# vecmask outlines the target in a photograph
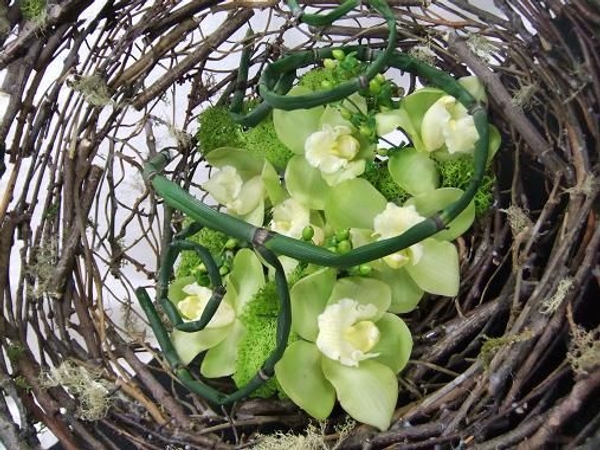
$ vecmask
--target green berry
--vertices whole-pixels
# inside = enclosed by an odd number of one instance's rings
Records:
[[[370,127],[364,124],[359,127],[359,132],[362,136],[366,138],[370,138],[372,135],[372,131]]]
[[[383,74],[379,73],[374,78],[378,83],[378,84],[382,85],[384,84],[386,80]]]
[[[321,83],[321,87],[325,89],[332,89],[333,87],[333,83],[331,81],[327,80],[323,80]]]
[[[305,241],[311,241],[314,236],[315,232],[313,227],[309,225],[305,227],[304,227],[302,231],[302,239]]]
[[[227,240],[224,246],[225,249],[231,250],[237,247],[238,243],[236,239],[232,238],[231,238]]]
[[[342,241],[337,245],[337,251],[339,254],[343,254],[347,253],[352,250],[352,246],[351,242],[347,239]]]
[[[346,229],[342,229],[337,231],[335,234],[335,237],[339,243],[345,240],[348,240],[350,236],[350,231],[347,227]]]
[[[340,113],[343,119],[347,120],[351,120],[352,119],[352,115],[351,111],[346,108],[340,108]]]
[[[336,50],[333,50],[332,55],[337,61],[342,61],[344,60],[346,55],[345,54],[342,50],[338,49],[334,49]]]
[[[359,274],[363,276],[367,276],[371,274],[372,270],[372,268],[370,265],[366,264],[363,264],[358,267]]]
[[[333,70],[337,65],[337,61],[333,59],[327,58],[323,61],[323,64],[326,69]]]
[[[382,88],[381,84],[375,79],[372,79],[369,83],[369,91],[371,94],[376,95],[381,92],[381,88]]]

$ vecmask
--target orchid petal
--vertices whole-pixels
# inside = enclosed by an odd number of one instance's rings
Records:
[[[229,275],[228,280],[228,294],[231,287],[235,293],[235,309],[239,315],[246,304],[256,293],[264,283],[264,278],[263,265],[253,251],[249,249],[241,249],[236,254],[233,261],[232,270]]]
[[[433,190],[439,187],[439,175],[436,163],[426,153],[417,151],[415,148],[407,147],[391,155],[388,162],[388,169],[393,180],[403,189],[412,195],[418,195],[425,192]]]
[[[244,327],[240,321],[236,320],[231,329],[228,333],[226,338],[218,344],[207,351],[201,365],[200,371],[203,376],[210,378],[217,378],[232,375],[235,369],[235,363],[238,345],[243,336],[245,331]]]
[[[429,238],[421,242],[423,249],[423,255],[417,264],[413,265],[409,264],[405,265],[405,269],[420,288],[427,292],[439,295],[450,296],[457,296],[460,282],[460,274],[458,254],[456,247],[452,243]]]
[[[413,342],[410,330],[403,320],[394,314],[386,313],[376,324],[380,332],[380,338],[378,343],[373,347],[371,352],[380,354],[372,360],[381,363],[389,367],[395,373],[400,372],[406,365],[412,352]]]
[[[406,201],[404,205],[407,206],[413,205],[422,216],[426,217],[430,217],[459,199],[463,192],[462,190],[455,188],[441,188],[433,191],[429,191],[417,196],[411,198]],[[472,200],[467,207],[454,219],[451,221],[447,227],[434,235],[434,238],[440,240],[453,240],[467,231],[471,226],[475,219],[475,204]]]
[[[336,282],[328,302],[328,305],[335,303],[341,299],[348,298],[355,300],[359,305],[374,305],[378,311],[369,319],[376,322],[387,310],[391,303],[391,292],[389,286],[383,282],[372,278],[360,277],[346,277],[340,279]]]
[[[398,386],[396,377],[393,371],[385,365],[372,360],[362,361],[358,367],[346,366],[327,358],[322,358],[322,366],[325,376],[333,386],[342,407],[349,415],[358,421],[374,426],[383,431],[389,428],[398,397]]]
[[[381,269],[374,270],[372,274],[373,278],[378,279],[386,283],[390,287],[392,295],[391,303],[387,311],[397,314],[401,314],[410,312],[414,310],[425,293],[412,279],[404,269],[392,269],[386,265],[382,265]]]
[[[323,358],[315,345],[302,340],[291,343],[287,348],[283,356],[275,366],[275,374],[282,389],[291,399],[295,403],[316,419],[325,420],[330,414],[335,403],[335,392],[331,384],[324,376],[320,363]]]
[[[320,171],[309,164],[304,157],[298,155],[293,157],[288,163],[287,169],[285,175],[285,181],[287,189],[291,196],[306,206],[311,209],[319,210],[324,209],[327,199],[331,189],[322,177]]]
[[[293,152],[299,155],[304,154],[304,145],[306,140],[309,136],[320,128],[319,123],[324,110],[323,105],[309,109],[299,109],[288,111],[273,109],[273,120],[276,133],[279,140]],[[300,86],[296,86],[290,90],[287,95],[291,96],[298,95],[303,95],[313,93],[310,89]]]
[[[360,178],[345,181],[337,185],[333,188],[325,206],[325,214],[327,223],[335,229],[350,228],[371,228],[374,217],[385,209],[387,202],[386,198],[374,187],[367,180]]]
[[[189,364],[197,355],[206,350],[215,346],[224,340],[234,325],[232,325],[216,328],[207,328],[203,330],[195,332],[186,332],[174,329],[171,335],[171,341],[183,365]]]
[[[318,334],[318,323],[317,318],[323,311],[332,292],[336,278],[336,273],[334,269],[325,268],[317,271],[302,278],[294,284],[290,292],[292,312],[292,330],[304,339],[314,342]]]

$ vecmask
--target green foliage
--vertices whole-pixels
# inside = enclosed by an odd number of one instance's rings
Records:
[[[241,148],[243,143],[240,137],[241,127],[232,120],[228,109],[224,106],[211,106],[202,112],[199,117],[199,128],[197,134],[198,145],[201,153],[205,155],[217,148],[228,146]]]
[[[459,158],[446,161],[439,162],[438,165],[441,177],[441,187],[453,187],[465,190],[474,172],[474,168],[473,157],[470,155],[466,155]],[[495,180],[495,176],[488,170],[474,198],[476,213],[476,217],[482,217],[489,209],[493,201],[493,189]]]
[[[366,169],[362,176],[364,178],[368,181],[390,202],[401,204],[409,197],[408,193],[401,188],[392,178],[385,165],[377,162],[367,162]]]
[[[271,114],[256,126],[240,134],[242,145],[241,146],[257,157],[267,159],[278,171],[283,171],[293,154],[278,138],[275,129],[273,121],[272,114]]]

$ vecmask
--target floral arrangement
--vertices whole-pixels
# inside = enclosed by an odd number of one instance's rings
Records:
[[[290,111],[276,110],[257,127],[246,130],[234,123],[223,107],[210,107],[200,116],[199,147],[212,172],[202,188],[232,216],[296,239],[308,241],[338,253],[398,235],[459,198],[472,170],[473,148],[478,136],[472,117],[458,101],[437,88],[423,87],[404,97],[392,81],[380,74],[371,81],[368,88],[339,102],[314,108]],[[275,367],[275,376],[254,393],[265,398],[275,394],[288,398],[316,419],[328,418],[337,400],[350,417],[383,430],[389,427],[398,396],[397,376],[409,360],[412,347],[411,331],[399,315],[414,310],[426,293],[444,296],[457,296],[460,278],[458,253],[452,241],[465,232],[478,214],[484,214],[491,201],[490,188],[494,177],[488,176],[472,204],[443,231],[408,248],[372,262],[343,270],[316,266],[281,257],[289,281],[292,311],[292,331],[286,351]],[[227,290],[215,315],[203,331],[187,332],[173,329],[170,338],[184,365],[198,358],[203,378],[232,377],[238,387],[248,382],[275,346],[278,303],[274,280],[254,252],[215,230],[203,229],[191,239],[206,247],[217,262]],[[213,292],[204,265],[192,251],[183,253],[167,295],[185,321],[199,320]],[[359,73],[363,65],[353,55],[338,51],[320,67],[306,72],[288,95],[299,95],[329,88]],[[485,100],[485,92],[476,77],[459,80],[475,98]],[[500,140],[498,131],[490,125],[490,155],[497,150]],[[401,130],[405,137],[399,145],[389,141],[397,138],[396,130]]]

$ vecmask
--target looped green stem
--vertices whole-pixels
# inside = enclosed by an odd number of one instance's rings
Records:
[[[183,240],[201,227],[207,227],[224,233],[253,247],[266,263],[275,268],[275,278],[280,307],[276,337],[276,347],[253,379],[245,386],[230,394],[225,394],[196,379],[187,368],[183,367],[153,304],[145,290],[141,288],[135,291],[167,360],[182,383],[192,391],[216,404],[227,404],[245,397],[265,382],[273,373],[275,364],[281,357],[286,347],[291,325],[291,313],[288,283],[277,255],[285,255],[303,262],[329,267],[346,268],[364,264],[402,250],[431,236],[445,227],[466,208],[473,198],[483,179],[488,156],[488,121],[485,107],[475,100],[455,79],[415,58],[395,51],[396,31],[394,15],[384,0],[371,0],[368,4],[385,18],[390,30],[386,49],[377,51],[363,46],[346,46],[338,48],[347,53],[355,53],[357,58],[363,61],[372,61],[363,74],[330,90],[303,96],[284,96],[292,87],[297,69],[331,56],[335,48],[319,49],[291,54],[267,66],[259,81],[259,89],[264,101],[248,114],[243,114],[243,104],[252,47],[245,47],[231,107],[234,119],[243,125],[254,126],[274,107],[289,110],[307,108],[342,100],[358,90],[385,68],[390,67],[416,74],[458,99],[472,115],[479,138],[475,145],[474,174],[463,195],[455,202],[397,236],[356,248],[344,254],[338,254],[308,242],[287,237],[252,225],[208,206],[162,175],[170,159],[169,152],[163,151],[147,162],[144,167],[144,178],[168,204],[194,220],[196,224],[180,233],[169,248],[159,275],[159,285],[166,286],[171,278],[173,265],[180,250],[190,250],[197,252],[207,268],[214,291],[208,306],[199,321],[185,324],[173,304],[164,296],[159,300],[173,326],[184,331],[196,331],[205,327],[216,311],[222,298],[222,281],[210,253],[203,247]],[[357,5],[354,0],[347,1],[327,15],[304,14],[295,0],[289,0],[291,11],[303,22],[319,26],[329,24]]]

